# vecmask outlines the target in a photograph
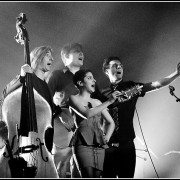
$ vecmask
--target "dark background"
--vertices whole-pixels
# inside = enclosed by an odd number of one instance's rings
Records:
[[[97,81],[101,88],[109,84],[108,80],[102,72],[102,63],[104,58],[111,55],[115,55],[121,57],[124,67],[124,79],[136,81],[145,83],[146,82],[154,81],[166,76],[175,71],[177,63],[180,62],[180,2],[79,2],[0,2],[0,91],[2,92],[7,83],[20,72],[20,68],[24,63],[24,47],[16,42],[13,37],[16,35],[16,17],[22,12],[26,14],[28,20],[25,25],[29,35],[30,43],[30,50],[37,46],[48,45],[52,47],[54,59],[55,59],[52,70],[64,67],[60,58],[60,49],[65,43],[72,42],[78,42],[82,44],[85,56],[84,66],[92,70]],[[174,97],[170,96],[168,86],[158,91],[147,94],[144,98],[140,98],[137,104],[137,109],[143,133],[159,177],[164,178],[176,178],[180,177],[180,143],[179,139],[180,135],[180,103],[176,102]],[[137,160],[136,177],[157,177],[148,153],[137,150]],[[143,140],[136,113],[134,119],[134,124],[137,136],[135,141],[137,147],[143,148]],[[171,84],[175,87],[175,94],[180,97],[180,80],[179,78]],[[142,160],[142,157],[146,157],[147,161]]]

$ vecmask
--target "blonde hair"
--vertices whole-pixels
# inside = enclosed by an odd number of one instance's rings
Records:
[[[79,43],[68,43],[64,45],[61,50],[61,58],[65,66],[67,66],[66,59],[64,56],[68,56],[70,54],[71,50],[78,51],[82,51],[82,45]]]
[[[51,47],[47,46],[39,46],[41,47],[37,47],[32,50],[30,54],[30,60],[32,69],[35,70],[38,64],[40,64],[42,60],[48,52],[51,52],[52,54],[52,50]]]

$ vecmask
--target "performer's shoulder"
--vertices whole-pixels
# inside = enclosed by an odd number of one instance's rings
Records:
[[[63,70],[61,69],[57,69],[53,71],[49,74],[49,78],[61,78],[65,76],[65,74]]]
[[[126,83],[126,84],[131,86],[138,85],[142,85],[144,83],[140,82],[136,82],[131,80],[123,82]]]
[[[57,69],[51,72],[53,73],[51,74],[56,75],[56,74],[59,75],[64,74],[64,73],[63,69]]]

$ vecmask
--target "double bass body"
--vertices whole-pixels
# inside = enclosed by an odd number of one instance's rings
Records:
[[[34,94],[36,111],[38,129],[38,133],[30,132],[28,137],[21,137],[18,140],[18,133],[16,127],[20,125],[21,103],[21,97],[22,87],[21,87],[9,94],[4,100],[2,107],[2,113],[3,119],[6,123],[8,128],[8,139],[12,152],[14,158],[16,158],[18,149],[19,151],[19,156],[23,158],[27,163],[32,160],[31,158],[32,152],[21,153],[20,148],[25,147],[32,145],[32,141],[34,141],[33,143],[37,148],[37,150],[34,150],[36,154],[36,165],[35,163],[37,169],[35,175],[36,178],[58,178],[58,174],[54,163],[52,154],[48,150],[46,144],[45,135],[48,128],[52,128],[51,121],[52,114],[50,106],[42,96],[38,94],[36,90],[34,90]],[[11,170],[9,164],[10,157],[5,156],[10,154],[7,150],[6,146],[0,151],[0,178],[8,178],[12,177]],[[17,142],[21,141],[20,144]]]

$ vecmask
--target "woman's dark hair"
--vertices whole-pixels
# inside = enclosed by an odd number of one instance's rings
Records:
[[[84,78],[88,72],[91,72],[92,74],[92,71],[88,69],[82,69],[78,71],[74,74],[73,78],[73,82],[78,89],[79,89],[78,81],[82,81],[83,83]]]

